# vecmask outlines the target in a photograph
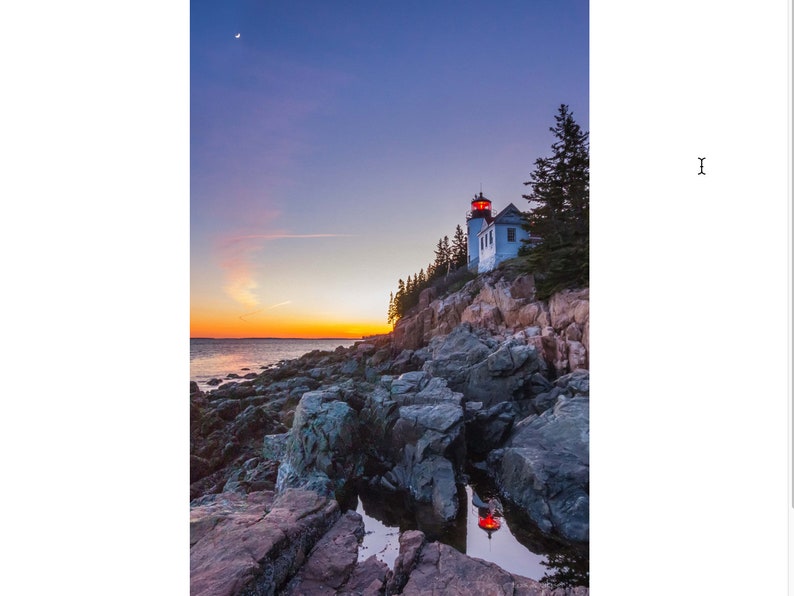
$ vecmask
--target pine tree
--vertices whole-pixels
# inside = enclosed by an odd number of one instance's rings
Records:
[[[417,273],[412,276],[409,276],[406,286],[406,292],[405,311],[409,310],[415,306],[418,302],[418,295],[422,288],[419,286]]]
[[[387,324],[394,324],[397,319],[395,307],[394,294],[393,292],[390,292],[389,304],[388,308],[387,317]]]
[[[402,279],[398,279],[398,288],[394,298],[395,306],[395,314],[396,316],[395,321],[402,317],[405,311],[405,296],[406,288],[405,283]]]
[[[450,263],[450,246],[448,236],[444,236],[443,238],[439,239],[434,250],[435,258],[432,267],[432,273],[429,277],[433,279],[442,277],[448,274]]]
[[[452,268],[458,268],[466,265],[468,257],[467,242],[467,238],[460,225],[458,224],[455,230],[452,241]]]
[[[443,261],[443,240],[439,239],[434,250],[435,259],[428,268],[431,273],[430,276],[431,279],[436,279],[444,274]]]
[[[452,264],[452,252],[449,237],[445,235],[443,238],[442,246],[444,263],[445,275],[449,274]]]
[[[555,118],[557,124],[550,129],[556,139],[552,146],[552,156],[535,160],[535,168],[525,185],[531,186],[532,192],[522,197],[529,201],[532,209],[526,218],[528,231],[538,244],[529,250],[528,262],[534,274],[539,298],[546,298],[556,291],[567,287],[586,286],[589,280],[589,133],[582,131],[566,105],[562,104]]]

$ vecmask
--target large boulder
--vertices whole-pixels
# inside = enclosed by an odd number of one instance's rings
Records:
[[[282,592],[285,596],[312,595],[336,595],[341,587],[347,582],[356,566],[358,555],[358,546],[364,535],[364,524],[361,516],[352,510],[343,514],[332,528],[319,540],[310,553],[307,560]]]
[[[362,447],[367,450],[368,454],[374,458],[380,457],[386,459],[384,444],[399,416],[398,414],[399,406],[390,392],[389,387],[391,381],[389,377],[384,377],[381,385],[376,386],[366,397],[362,408],[359,414],[361,426]]]
[[[342,395],[338,388],[306,392],[296,408],[293,425],[288,435],[284,449],[284,457],[278,470],[277,487],[279,491],[291,487],[303,487],[323,493],[329,494],[339,489],[362,472],[363,456],[359,447],[357,413],[346,403],[337,399]]]
[[[517,416],[518,408],[514,402],[501,402],[489,408],[484,408],[481,402],[468,402],[466,410],[466,433],[467,449],[469,454],[479,456],[487,455],[490,451],[499,447],[503,444],[512,428]]]
[[[538,415],[529,416],[515,426],[504,448],[493,451],[488,458],[489,466],[503,494],[525,510],[542,531],[576,542],[589,542],[589,397],[582,395],[570,398],[560,394],[554,407]]]
[[[430,503],[436,516],[444,521],[451,521],[457,517],[459,509],[459,500],[457,494],[457,479],[455,471],[450,461],[446,458],[435,455],[431,455],[405,465],[407,479],[403,481],[407,486],[414,499],[421,503]],[[404,477],[400,474],[396,474],[397,478]]]
[[[223,488],[223,492],[233,492],[244,493],[265,490],[273,490],[277,476],[278,462],[271,460],[264,460],[258,457],[254,457],[245,461],[242,466],[231,473]]]
[[[562,376],[555,380],[554,383],[547,386],[535,396],[532,403],[537,413],[541,413],[553,406],[557,402],[557,398],[561,395],[571,398],[577,396],[589,396],[589,371],[585,370],[578,370]]]
[[[468,369],[473,365],[482,361],[490,355],[494,346],[492,340],[481,333],[477,333],[470,324],[461,324],[446,336],[436,338],[430,342],[429,347],[432,357],[423,366],[423,370],[431,375],[444,378],[454,388],[462,386],[467,378]]]
[[[532,276],[522,276],[512,281],[501,279],[497,280],[489,279],[483,283],[479,292],[462,314],[461,321],[469,322],[478,327],[486,328],[493,332],[514,328],[520,324],[520,315],[521,309],[534,295],[534,282]]]
[[[418,502],[432,504],[434,513],[444,521],[454,519],[458,511],[457,485],[461,483],[460,477],[465,455],[464,422],[462,395],[449,389],[443,379],[431,377],[423,371],[407,372],[397,378],[383,377],[379,386],[367,396],[361,411],[362,436],[371,440],[372,455],[386,470],[383,485],[405,490]]]
[[[391,445],[394,455],[403,453],[408,445],[415,446],[417,458],[421,460],[427,455],[438,455],[454,460],[461,466],[464,453],[462,452],[463,410],[459,405],[448,403],[440,403],[433,405],[425,405],[419,404],[400,407],[398,419],[391,432]]]
[[[399,552],[394,564],[393,570],[387,576],[385,594],[390,595],[402,593],[403,589],[408,581],[411,573],[417,565],[422,549],[426,543],[425,534],[415,529],[400,533],[398,538],[399,546]]]
[[[274,419],[270,412],[263,406],[248,405],[240,414],[236,416],[230,427],[231,433],[240,441],[244,441],[250,439],[259,439],[266,434],[270,434],[285,430],[279,421]]]
[[[244,495],[223,493],[201,498],[191,503],[190,543],[191,596],[233,596],[272,595],[278,593],[299,568],[312,548],[341,516],[337,502],[310,491],[288,490],[275,499],[271,491],[254,492]]]
[[[486,406],[506,401],[513,401],[532,398],[536,374],[546,375],[545,362],[534,346],[521,344],[512,339],[508,339],[482,361],[470,367],[464,384],[460,389],[469,400],[482,402]]]
[[[336,591],[336,596],[382,596],[384,593],[384,588],[386,577],[389,571],[388,565],[384,562],[378,559],[376,555],[371,555],[370,557],[356,564],[348,580],[340,589]]]
[[[423,370],[432,375],[446,380],[452,390],[462,392],[467,400],[482,402],[486,407],[500,402],[530,399],[536,390],[536,376],[548,374],[543,352],[536,345],[522,341],[517,335],[499,342],[485,333],[463,323],[445,337],[436,338],[430,343],[431,357],[423,366]]]
[[[551,324],[555,329],[562,330],[570,324],[574,322],[580,325],[584,325],[589,323],[589,290],[585,288],[577,290],[564,290],[554,294],[549,299],[549,308],[551,319]]]
[[[458,513],[457,479],[465,458],[464,416],[460,395],[449,390],[441,378],[418,383],[416,388],[422,387],[420,391],[394,394],[396,402],[411,404],[398,407],[397,417],[389,436],[390,457],[397,463],[391,474],[419,502],[432,503],[434,512],[443,520],[453,520]]]

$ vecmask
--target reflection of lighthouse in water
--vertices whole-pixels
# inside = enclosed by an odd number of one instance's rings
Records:
[[[486,531],[490,540],[493,533],[501,528],[501,523],[497,518],[502,516],[502,505],[497,497],[489,498],[487,502],[483,501],[472,489],[472,503],[478,510],[478,527]]]
[[[501,527],[501,523],[491,513],[486,510],[480,510],[478,525],[481,529],[485,530],[488,535],[488,538],[491,539],[491,534]],[[482,512],[485,511],[486,513],[484,518]]]

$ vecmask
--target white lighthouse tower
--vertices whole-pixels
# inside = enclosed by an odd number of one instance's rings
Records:
[[[480,192],[479,195],[475,195],[471,202],[471,210],[467,216],[468,269],[473,272],[478,272],[480,252],[480,241],[477,236],[481,230],[491,222],[492,218],[492,206],[491,201]]]

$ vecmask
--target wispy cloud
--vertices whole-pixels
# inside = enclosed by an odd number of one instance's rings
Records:
[[[262,234],[246,234],[229,236],[217,241],[219,262],[224,274],[226,281],[224,288],[227,295],[236,302],[248,309],[255,309],[261,305],[258,291],[260,287],[256,273],[261,257],[262,250],[266,242],[287,239],[312,239],[350,237],[354,235],[330,233],[298,234],[278,230]]]
[[[247,321],[247,318],[267,310],[271,310],[280,307],[291,304],[292,300],[288,300],[270,306],[265,308],[241,315],[238,318],[242,321]]]
[[[221,240],[218,244],[218,249],[219,262],[225,278],[224,291],[232,300],[249,309],[254,309],[261,305],[258,295],[259,285],[254,274],[254,266],[260,247],[260,243],[239,241],[234,238]]]
[[[298,238],[323,238],[346,237],[353,237],[356,235],[348,234],[297,234],[275,233],[273,234],[261,234],[241,236],[234,238],[235,240],[254,239],[264,239],[268,240]]]
[[[224,288],[227,294],[234,300],[242,305],[250,308],[258,305],[259,301],[256,295],[256,291],[258,288],[258,284],[253,279],[247,271],[242,271],[238,270],[230,275],[231,278]]]

